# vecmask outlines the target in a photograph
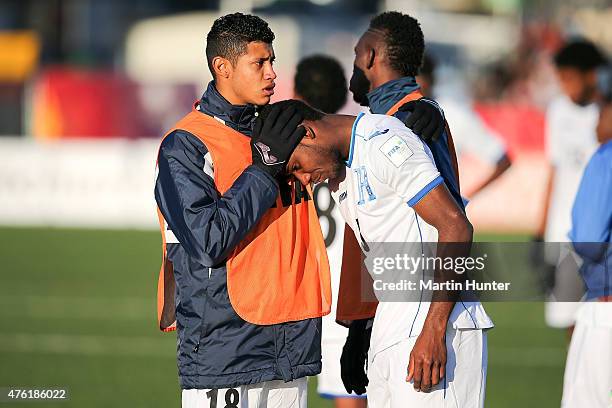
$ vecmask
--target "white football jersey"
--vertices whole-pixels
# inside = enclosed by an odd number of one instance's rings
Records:
[[[329,180],[332,196],[337,203],[346,222],[352,229],[366,256],[369,248],[364,248],[370,243],[437,243],[437,230],[422,220],[412,208],[430,191],[444,181],[435,165],[429,148],[399,120],[391,116],[362,113],[357,118],[353,126],[350,151],[344,174],[337,180]],[[429,308],[429,302],[387,302],[381,301],[377,310],[372,332],[371,345],[372,355],[409,337],[419,336]],[[479,302],[458,302],[451,315],[450,322],[455,328],[489,328],[494,326]],[[370,269],[370,275],[376,276]]]
[[[599,116],[599,109],[595,102],[584,107],[573,103],[567,96],[563,95],[552,101],[546,113],[546,151],[548,159],[555,169],[555,173],[549,206],[545,237],[547,242],[567,242],[569,230],[571,229],[571,210],[584,169],[590,158],[597,148],[596,127]]]

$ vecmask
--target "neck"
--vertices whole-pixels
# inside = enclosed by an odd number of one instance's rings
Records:
[[[255,115],[255,107],[249,104],[241,105],[234,104],[223,95],[216,86],[215,82],[211,81],[208,86],[200,102],[199,107],[202,112],[209,115],[223,120],[226,125],[250,137]]]
[[[343,161],[348,159],[351,144],[352,134],[352,130],[356,117],[348,115],[336,115],[326,115],[322,123],[325,128],[325,134],[329,135],[333,138],[331,144],[340,155]]]
[[[232,89],[226,81],[215,81],[215,86],[218,92],[231,104],[236,106],[240,106],[247,105],[247,102],[243,100],[234,93]]]
[[[367,94],[368,101],[371,112],[377,114],[386,114],[389,110],[394,105],[401,99],[407,95],[420,89],[414,77],[406,76],[390,80],[380,85]]]
[[[402,75],[392,70],[388,69],[384,69],[384,70],[373,78],[372,77],[371,83],[370,92],[375,89],[386,83],[397,79],[402,78]]]

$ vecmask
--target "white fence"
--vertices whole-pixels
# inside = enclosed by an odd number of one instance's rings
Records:
[[[51,142],[43,142],[21,138],[0,138],[0,225],[33,225],[108,228],[154,228],[157,224],[153,191],[154,186],[156,154],[159,140],[75,140]]]

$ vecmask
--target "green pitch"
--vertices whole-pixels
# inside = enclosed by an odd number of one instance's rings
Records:
[[[0,228],[1,273],[0,278],[0,387],[67,388],[71,400],[62,402],[8,404],[0,402],[0,406],[33,407],[179,407],[180,403],[175,356],[175,334],[162,334],[156,328],[155,300],[157,275],[160,259],[160,240],[156,232]],[[559,407],[567,340],[565,332],[548,329],[543,322],[543,305],[528,303],[486,305],[497,327],[489,333],[489,370],[487,392],[487,407]],[[319,398],[315,391],[315,380],[310,380],[310,407],[332,407],[331,403]]]

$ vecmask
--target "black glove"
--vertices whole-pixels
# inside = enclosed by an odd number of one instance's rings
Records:
[[[304,126],[299,126],[303,120],[302,115],[294,108],[282,109],[278,106],[273,106],[264,121],[263,119],[257,118],[252,134],[251,143],[253,165],[257,166],[272,176],[275,177],[284,171],[288,160],[294,150],[306,133]]]
[[[405,125],[426,142],[437,141],[444,131],[446,122],[444,117],[436,102],[426,98],[422,98],[417,100],[411,101],[401,106],[398,110],[404,112],[411,112],[404,121]]]
[[[529,263],[536,276],[542,292],[548,295],[553,291],[555,284],[556,266],[548,263],[546,259],[546,249],[547,245],[541,235],[537,235],[532,238],[528,245],[528,253]]]
[[[353,321],[349,327],[349,331],[345,345],[344,345],[340,361],[341,365],[341,378],[346,389],[349,394],[354,391],[358,395],[365,393],[368,380],[365,369],[371,334],[371,327],[366,329],[368,319]]]

